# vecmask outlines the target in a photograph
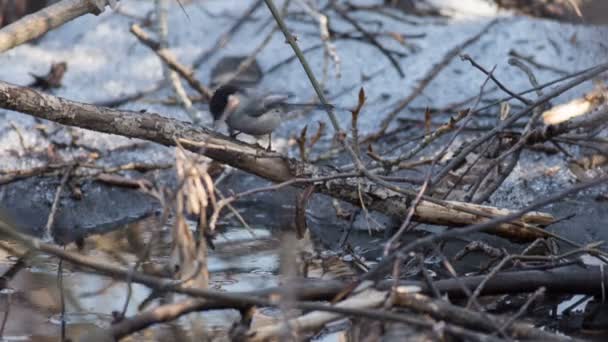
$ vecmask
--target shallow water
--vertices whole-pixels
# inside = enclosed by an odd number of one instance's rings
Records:
[[[6,302],[10,302],[9,314],[3,336],[3,341],[21,341],[56,340],[60,335],[60,297],[57,288],[57,259],[40,254],[33,259],[30,266],[20,271],[9,283],[9,287],[0,293],[1,312],[6,313]],[[227,291],[244,291],[277,285],[278,250],[279,241],[269,230],[255,229],[251,232],[243,228],[230,228],[216,238],[216,251],[211,251],[207,262],[211,276],[210,287]],[[111,323],[113,310],[120,312],[125,304],[127,294],[126,283],[115,282],[108,278],[78,271],[66,263],[63,273],[63,279],[66,313],[67,335],[75,337],[94,326],[106,327]],[[107,262],[116,262],[121,259],[131,265],[136,261],[123,232],[118,231],[87,238],[84,252]],[[235,310],[221,310],[202,314],[206,327],[214,331],[227,330],[239,316]],[[138,306],[151,292],[146,286],[133,284],[131,298],[125,314],[129,316],[138,313]],[[176,324],[156,325],[151,331],[134,335],[134,340],[149,340],[152,334],[165,334],[181,327],[179,319]],[[4,273],[17,259],[0,250],[0,273]],[[169,251],[166,238],[155,252],[154,261],[159,264],[167,261],[160,251]],[[119,246],[117,250],[109,251],[104,246]],[[96,245],[97,249],[89,249],[90,245]],[[162,235],[170,233],[167,228]],[[186,328],[180,332],[187,335]]]

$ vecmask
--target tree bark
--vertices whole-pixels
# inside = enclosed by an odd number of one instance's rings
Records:
[[[95,5],[88,0],[63,0],[39,11],[26,16],[0,30],[0,52],[6,51],[14,47],[41,36],[50,30],[60,26],[69,21],[88,13],[92,13],[96,14],[100,12]]]
[[[84,128],[102,132],[147,140],[172,147],[179,140],[184,147],[194,152],[202,154],[210,158],[274,182],[283,182],[295,179],[329,177],[336,174],[334,169],[303,162],[274,153],[270,153],[256,146],[237,141],[202,127],[164,117],[158,114],[120,110],[67,100],[27,88],[0,82],[0,107],[25,113],[62,124]],[[335,178],[316,185],[315,191],[359,206],[363,203],[368,208],[402,220],[407,213],[411,200],[408,196],[385,188],[362,178]],[[414,219],[419,222],[451,226],[463,226],[485,221],[489,217],[511,214],[509,210],[452,201],[422,200],[415,210]],[[493,233],[515,240],[526,241],[543,236],[542,231],[526,229],[528,224],[547,225],[555,219],[548,214],[533,211],[523,216],[520,220],[494,227]],[[296,183],[298,187],[307,183]]]

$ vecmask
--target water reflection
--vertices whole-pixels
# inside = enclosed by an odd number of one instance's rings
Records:
[[[44,255],[36,255],[30,261],[30,266],[17,273],[0,295],[0,312],[5,312],[7,301],[11,301],[9,315],[3,337],[4,341],[42,340],[56,341],[60,334],[60,311],[61,305],[57,282],[57,259]],[[211,279],[210,287],[227,291],[244,291],[277,285],[278,252],[279,242],[267,229],[255,229],[251,232],[243,228],[227,228],[215,239],[216,251],[210,251],[208,263]],[[76,339],[81,334],[94,328],[104,328],[111,324],[114,312],[122,312],[127,295],[127,284],[105,277],[83,272],[78,272],[67,262],[64,266],[63,278],[66,313],[67,335]],[[145,220],[112,232],[87,238],[81,252],[108,262],[118,263],[126,267],[133,266],[153,235],[149,230],[150,222]],[[177,335],[188,336],[190,327],[187,320],[203,317],[206,329],[219,333],[226,331],[240,315],[234,310],[217,311],[191,314],[173,323],[162,324],[133,335],[129,339],[136,341],[163,339],[170,336],[174,339]],[[170,229],[162,229],[151,251],[152,267],[160,268],[166,262],[170,249]],[[151,293],[147,287],[132,283],[132,292],[126,312],[127,317],[137,313],[139,304]],[[14,265],[17,259],[0,249],[0,275]],[[74,245],[67,249],[77,249]],[[193,229],[194,223],[190,222]]]

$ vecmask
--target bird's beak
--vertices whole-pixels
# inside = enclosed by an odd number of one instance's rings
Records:
[[[228,98],[228,102],[225,110],[224,113],[228,113],[230,114],[236,111],[238,108],[240,104],[240,101],[238,97],[239,96],[231,95]]]
[[[237,96],[231,95],[228,97],[228,101],[226,106],[220,118],[215,121],[220,122],[225,121],[228,117],[238,109],[240,102],[239,98]]]

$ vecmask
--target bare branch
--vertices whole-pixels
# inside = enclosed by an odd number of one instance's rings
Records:
[[[67,22],[89,13],[97,14],[101,13],[95,3],[89,0],[63,0],[37,12],[27,16],[5,27],[0,30],[0,52],[3,52],[41,36],[47,32],[62,25]]]

